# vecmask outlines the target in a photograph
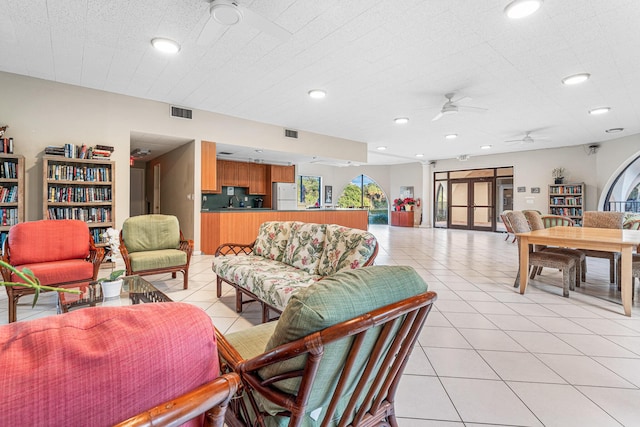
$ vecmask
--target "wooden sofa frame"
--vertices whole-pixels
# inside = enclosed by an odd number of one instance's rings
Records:
[[[241,313],[243,309],[243,305],[256,301],[260,303],[262,315],[262,323],[277,319],[280,316],[270,317],[270,310],[281,315],[281,310],[268,303],[248,290],[236,284],[217,275],[217,296],[219,299],[222,295],[222,283],[224,282],[235,288],[235,300],[236,312]],[[248,255],[252,254],[255,243],[255,241],[250,244],[228,243],[219,246],[215,253],[215,256],[238,255]],[[376,242],[375,248],[371,256],[361,267],[373,265],[378,252],[378,243]],[[245,295],[250,299],[244,300],[242,295]]]

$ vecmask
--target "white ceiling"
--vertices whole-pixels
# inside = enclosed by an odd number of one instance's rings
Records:
[[[195,43],[209,16],[208,3],[202,0],[0,0],[0,70],[240,117],[290,128],[367,142],[370,164],[413,162],[419,152],[428,160],[593,143],[640,132],[640,1],[628,0],[546,0],[537,14],[514,22],[502,13],[509,0],[242,0],[238,2],[293,33],[286,43],[247,25],[231,27],[207,47]],[[447,91],[473,98],[465,104],[489,109],[483,114],[463,112],[431,122],[444,102]],[[150,39],[162,35],[180,42],[181,50],[177,56],[166,56],[152,49]],[[571,88],[560,84],[563,77],[580,72],[592,73],[590,81]],[[522,138],[527,130],[549,139],[510,145],[503,141]],[[306,93],[315,87],[328,91],[325,100],[311,100]],[[599,106],[611,106],[610,114],[591,117],[586,111]],[[393,117],[408,116],[411,122],[403,126],[393,124]],[[606,128],[624,127],[624,133],[606,134]],[[443,139],[446,133],[457,133],[460,137],[452,141]],[[493,145],[490,151],[479,150],[483,144]],[[384,154],[375,149],[382,145],[389,147]]]

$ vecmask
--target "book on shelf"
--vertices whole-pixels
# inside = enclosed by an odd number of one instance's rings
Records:
[[[63,146],[59,147],[55,146],[47,146],[45,149],[45,154],[48,155],[52,155],[65,156],[65,147]]]
[[[103,145],[97,144],[96,146],[95,144],[95,149],[100,150],[112,152],[114,151],[114,147],[113,146]]]
[[[13,154],[13,146],[14,142],[12,137],[8,138],[0,138],[0,142],[2,143],[2,149],[4,154]]]

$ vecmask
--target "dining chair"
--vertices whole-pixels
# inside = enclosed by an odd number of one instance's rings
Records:
[[[568,255],[557,253],[541,251],[533,251],[531,247],[529,249],[529,263],[527,270],[524,274],[528,274],[528,268],[532,266],[535,270],[539,266],[550,268],[555,268],[561,270],[563,274],[562,284],[564,297],[569,297],[569,290],[574,290],[575,286],[576,272],[576,257]],[[529,224],[524,214],[518,210],[506,213],[515,233],[523,233],[531,231]],[[520,267],[513,287],[518,287],[519,283],[522,265]],[[519,237],[518,239],[518,250],[520,251]]]
[[[600,211],[585,211],[583,219],[583,227],[614,229],[623,229],[624,213],[622,212]],[[594,250],[583,250],[586,256],[591,257],[607,259],[609,260],[609,265],[610,283],[617,283],[619,286],[619,278],[617,274],[617,265],[619,262],[620,254],[616,252],[610,252]]]
[[[572,218],[564,216],[558,215],[552,215],[542,215],[541,217],[545,228],[549,228],[557,226],[574,226],[575,222]]]
[[[506,242],[510,237],[512,234],[513,236],[512,244],[516,241],[516,237],[511,225],[506,215],[507,212],[510,212],[510,210],[504,210],[500,215],[500,217],[506,229],[507,233],[505,240]]]
[[[582,251],[569,248],[551,247],[544,245],[534,245],[534,251],[544,251],[568,255],[576,258],[576,276],[575,281],[578,288],[580,285],[580,281],[586,281],[586,256]],[[533,210],[529,210],[525,211],[522,211],[526,218],[532,231],[544,229],[546,228],[541,214]],[[532,270],[530,278],[534,279],[536,275],[541,275],[543,266],[539,266],[538,268]]]

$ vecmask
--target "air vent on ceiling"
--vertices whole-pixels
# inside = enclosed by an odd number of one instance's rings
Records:
[[[298,131],[289,129],[285,129],[285,137],[297,139],[298,137]]]
[[[188,119],[192,119],[192,110],[174,106],[171,106],[171,115],[172,117],[176,117]]]
[[[234,153],[228,152],[219,152],[216,154],[221,155],[231,155]]]

